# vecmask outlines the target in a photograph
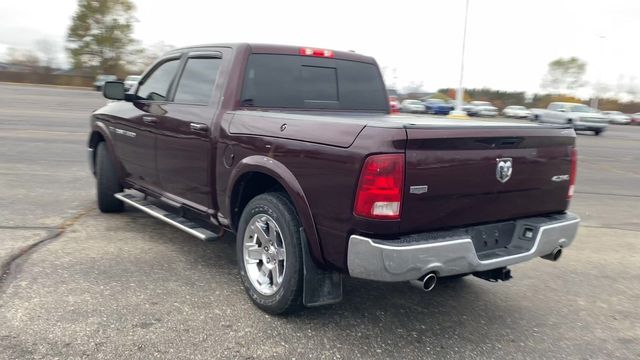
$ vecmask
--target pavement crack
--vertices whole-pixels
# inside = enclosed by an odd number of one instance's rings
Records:
[[[0,225],[0,230],[58,230],[59,228],[60,227],[48,226],[32,226],[12,225]]]
[[[94,209],[94,206],[84,209],[72,217],[64,221],[58,227],[16,226],[1,226],[0,229],[33,229],[48,230],[51,232],[41,239],[29,245],[22,248],[15,253],[6,261],[0,265],[0,295],[2,295],[9,285],[16,277],[19,274],[20,266],[25,259],[39,249],[61,236],[80,219]]]

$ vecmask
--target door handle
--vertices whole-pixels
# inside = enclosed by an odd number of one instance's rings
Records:
[[[149,124],[155,124],[157,123],[157,119],[155,117],[149,116],[143,116],[142,119],[144,123]]]
[[[206,124],[198,123],[190,123],[190,128],[192,131],[199,132],[205,132],[208,130],[208,126]]]

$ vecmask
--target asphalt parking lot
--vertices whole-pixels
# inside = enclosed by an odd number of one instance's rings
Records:
[[[276,358],[513,359],[640,359],[640,126],[613,126],[601,136],[578,134],[579,161],[577,191],[571,209],[584,219],[577,239],[556,264],[540,259],[512,267],[514,281],[493,284],[473,277],[440,285],[426,294],[404,283],[384,284],[347,278],[342,304],[311,309],[289,317],[271,317],[255,308],[245,295],[236,272],[233,240],[229,237],[206,244],[131,208],[121,214],[100,214],[96,208],[93,178],[88,169],[86,151],[89,113],[105,102],[99,94],[92,91],[0,84],[0,331],[0,359],[39,358]]]

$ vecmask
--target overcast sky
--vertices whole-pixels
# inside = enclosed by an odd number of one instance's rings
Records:
[[[425,90],[457,86],[464,14],[464,0],[416,1],[270,1],[214,1],[186,0],[174,1],[134,0],[136,11],[135,37],[147,45],[161,41],[177,46],[216,42],[256,42],[288,44],[357,51],[375,57],[386,70],[387,82],[400,88],[412,82],[422,82]],[[640,0],[470,0],[465,75],[465,85],[469,87],[488,87],[505,90],[537,91],[548,63],[558,57],[577,56],[588,62],[587,80],[600,79],[614,85],[623,77],[640,81],[640,46],[637,41],[640,30]],[[49,38],[63,45],[65,34],[76,6],[76,0],[5,0],[0,3],[0,52],[9,46],[29,48],[39,38]]]

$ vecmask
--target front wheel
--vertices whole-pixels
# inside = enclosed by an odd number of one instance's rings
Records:
[[[238,226],[237,237],[237,256],[241,279],[246,292],[257,307],[271,314],[278,314],[289,313],[302,308],[303,270],[300,225],[296,211],[287,196],[281,193],[273,192],[263,194],[256,197],[249,202],[242,213]]]
[[[121,212],[124,208],[123,202],[113,196],[117,193],[122,192],[123,189],[118,180],[114,164],[110,156],[109,156],[105,142],[100,142],[96,149],[96,157],[95,162],[96,166],[97,196],[98,206],[101,212],[107,213],[116,212]]]

